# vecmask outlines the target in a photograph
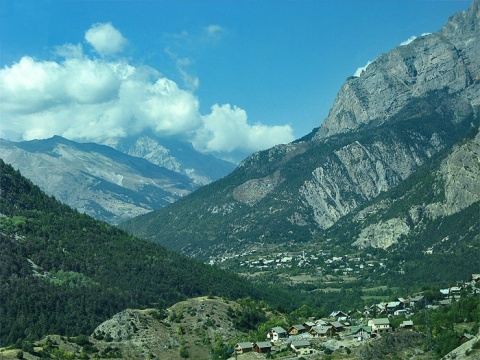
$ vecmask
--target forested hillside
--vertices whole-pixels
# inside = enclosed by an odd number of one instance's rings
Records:
[[[45,195],[39,188],[23,177],[9,165],[0,160],[0,345],[13,343],[20,339],[36,339],[46,334],[72,335],[90,332],[100,323],[123,309],[152,307],[163,308],[185,298],[211,294],[232,298],[248,296],[259,298],[259,293],[252,286],[232,274],[192,260],[167,250],[158,245],[137,239],[107,224],[95,220],[68,207]]]

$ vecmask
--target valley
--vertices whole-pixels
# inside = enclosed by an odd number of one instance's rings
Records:
[[[379,56],[362,71],[345,80],[326,119],[306,137],[251,154],[237,166],[195,150],[191,143],[158,137],[145,131],[133,137],[107,137],[99,143],[81,143],[57,136],[48,139],[16,142],[0,139],[0,359],[285,359],[445,360],[477,359],[480,351],[480,0],[474,0],[468,10],[453,15],[439,31],[418,37]],[[178,88],[165,80],[164,95]]]

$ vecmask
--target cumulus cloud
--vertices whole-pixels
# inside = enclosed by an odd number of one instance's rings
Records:
[[[411,37],[404,41],[400,43],[400,46],[404,46],[409,44],[417,38],[417,36],[411,36]],[[425,36],[431,34],[429,33],[424,33],[420,36]]]
[[[101,55],[112,55],[121,52],[126,44],[126,40],[121,33],[117,29],[113,27],[111,23],[98,23],[93,25],[90,29],[86,31],[85,36],[86,41]]]
[[[207,152],[254,151],[294,140],[292,127],[288,126],[269,126],[261,124],[249,124],[246,111],[235,106],[214,104],[209,114],[201,114],[198,98],[189,90],[182,89],[173,81],[161,75],[159,71],[147,66],[135,66],[123,59],[115,60],[91,58],[84,54],[81,45],[66,44],[55,49],[56,55],[63,57],[57,61],[44,61],[25,56],[15,63],[0,70],[0,111],[2,118],[0,125],[0,137],[12,140],[30,140],[60,135],[76,141],[105,141],[110,138],[130,136],[149,130],[160,136],[177,136],[190,141],[198,150]],[[92,41],[98,51],[105,53],[105,49],[100,46],[101,41],[97,39]],[[92,29],[100,27],[96,24]]]
[[[294,140],[293,130],[289,125],[277,126],[268,126],[261,124],[248,124],[246,111],[238,107],[228,104],[220,105],[216,104],[211,107],[211,113],[202,117],[203,119],[203,128],[197,131],[193,144],[197,147],[205,151],[232,151],[236,149],[248,150],[251,151],[269,148],[277,144],[290,142]]]

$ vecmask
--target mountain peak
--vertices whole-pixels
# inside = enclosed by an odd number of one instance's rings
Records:
[[[453,16],[439,32],[419,37],[406,45],[398,46],[386,54],[382,54],[367,67],[360,76],[349,78],[341,88],[327,117],[315,135],[317,139],[325,138],[336,134],[350,132],[366,125],[383,123],[403,109],[411,99],[424,97],[430,92],[446,89],[452,93],[458,93],[463,100],[456,111],[464,112],[464,102],[469,102],[478,93],[480,78],[480,51],[478,45],[480,41],[480,29],[478,25],[480,21],[479,1],[476,0],[468,11]],[[471,106],[479,106],[478,101],[472,101]]]

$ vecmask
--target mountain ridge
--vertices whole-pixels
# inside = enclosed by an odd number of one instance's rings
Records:
[[[321,126],[311,134],[292,143],[255,153],[241,162],[238,168],[225,178],[204,187],[164,209],[140,216],[121,225],[125,229],[137,235],[191,255],[206,259],[278,243],[286,244],[307,242],[317,238],[341,219],[380,195],[401,184],[425,164],[473,134],[478,129],[480,109],[480,56],[476,57],[479,51],[480,35],[478,24],[480,17],[480,1],[476,0],[468,11],[452,17],[449,22],[439,33],[426,36],[381,56],[360,77],[347,80],[336,99],[329,116]],[[406,66],[407,60],[418,53],[426,57],[428,47],[436,51],[421,66],[415,67],[417,73]],[[388,89],[389,96],[367,92],[364,104],[358,96],[347,98],[345,94],[358,89]],[[405,77],[416,77],[417,97],[404,82],[397,83],[396,73]],[[459,59],[459,52],[465,60],[458,71],[446,71],[454,59]],[[385,104],[399,104],[401,98],[404,103],[400,108],[387,114]],[[378,106],[364,107],[370,103],[380,102]],[[441,57],[442,49],[450,49],[446,55]],[[389,115],[385,119],[378,117],[380,113]],[[382,77],[384,82],[372,87]]]
[[[180,166],[168,168],[158,161],[158,165],[147,159],[130,155],[108,146],[95,143],[80,143],[56,136],[49,139],[15,142],[0,139],[0,149],[4,160],[22,171],[22,173],[51,195],[83,212],[112,224],[117,224],[130,218],[164,206],[191,192],[203,184],[230,171],[235,166],[214,158],[202,155],[198,172],[194,167],[197,152],[192,149],[189,154],[192,158],[188,164],[193,166],[190,175]],[[181,151],[186,146],[175,142]],[[222,167],[215,164],[224,164]]]

